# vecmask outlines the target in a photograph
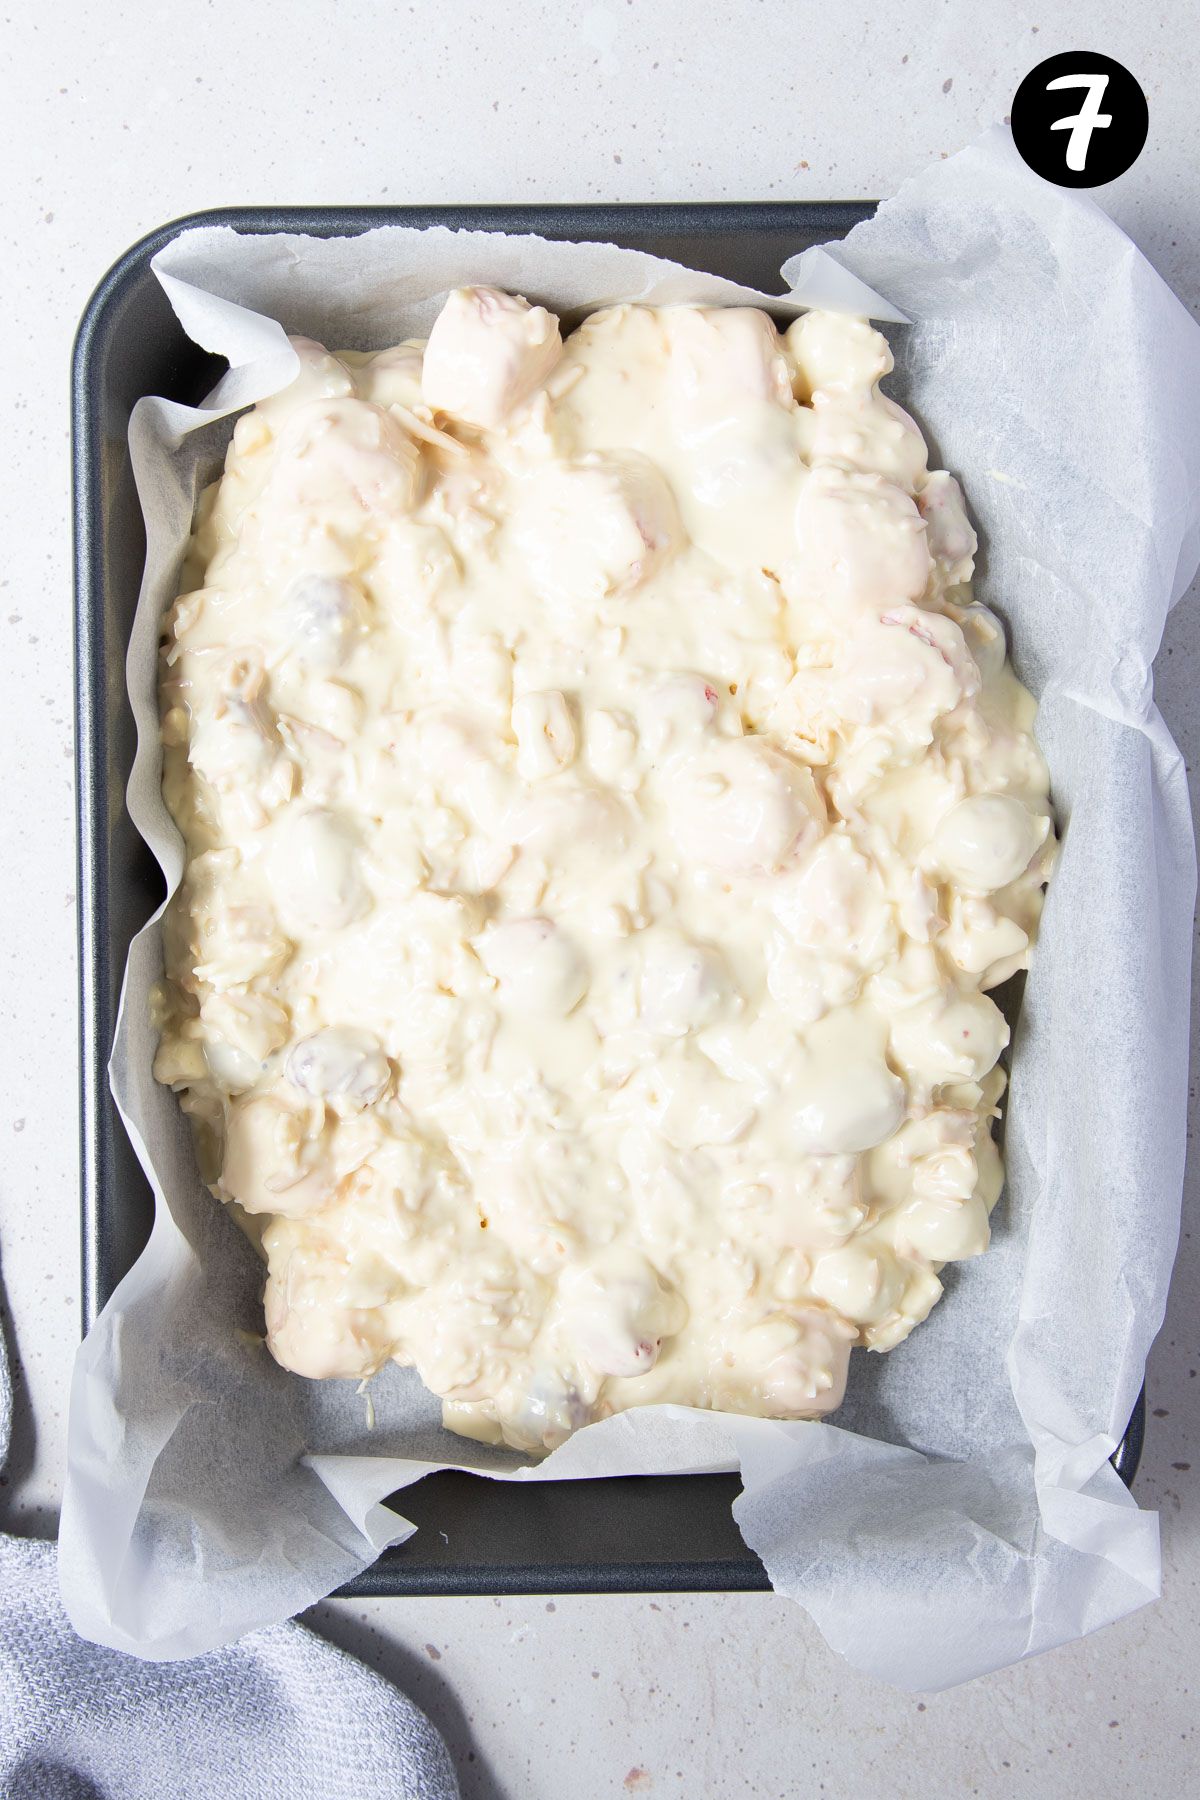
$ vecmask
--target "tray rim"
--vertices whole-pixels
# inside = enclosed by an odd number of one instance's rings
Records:
[[[70,367],[75,723],[77,924],[80,1073],[81,1324],[85,1336],[112,1291],[103,1278],[100,1204],[105,1136],[119,1125],[107,1083],[108,1050],[101,990],[108,963],[98,896],[107,894],[107,848],[99,828],[108,792],[101,754],[103,682],[97,628],[103,617],[102,550],[105,529],[97,403],[101,378],[98,361],[111,316],[131,286],[144,278],[153,255],[184,231],[225,226],[245,234],[356,235],[378,227],[444,225],[609,241],[626,233],[725,237],[795,225],[836,239],[874,213],[877,201],[839,200],[401,204],[226,205],[192,211],[153,227],[120,254],[100,278],[84,307],[72,346]],[[399,1546],[337,1591],[340,1596],[723,1591],[769,1590],[767,1573],[755,1555],[707,1561],[635,1562],[420,1566],[401,1562]],[[1146,1413],[1144,1385],[1111,1462],[1127,1488],[1132,1486],[1142,1454]]]
[[[446,225],[453,229],[511,230],[526,235],[541,235],[536,227],[570,219],[595,223],[603,235],[587,241],[610,241],[608,233],[629,230],[680,233],[689,228],[722,235],[779,227],[802,214],[835,238],[874,214],[877,199],[647,202],[568,201],[561,202],[397,203],[227,204],[188,212],[150,228],[118,255],[97,282],[81,314],[72,352],[74,394],[80,360],[87,352],[103,313],[125,280],[142,270],[160,249],[187,230],[224,226],[251,235],[289,232],[322,237],[357,235],[376,227]]]

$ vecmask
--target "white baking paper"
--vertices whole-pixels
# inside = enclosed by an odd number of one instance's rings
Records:
[[[112,1071],[113,1090],[158,1199],[153,1238],[80,1349],[72,1389],[61,1561],[64,1602],[81,1635],[149,1659],[185,1658],[301,1610],[412,1531],[384,1499],[445,1463],[517,1480],[740,1467],[745,1488],[734,1514],[780,1592],[800,1602],[849,1661],[907,1689],[939,1689],[1078,1636],[1137,1608],[1159,1592],[1157,1518],[1138,1510],[1106,1460],[1123,1432],[1162,1313],[1176,1243],[1183,1162],[1193,844],[1183,768],[1151,699],[1150,669],[1167,611],[1188,584],[1200,553],[1200,331],[1135,248],[1093,203],[1034,178],[999,130],[911,182],[845,241],[786,265],[794,298],[914,323],[891,331],[898,367],[890,389],[919,415],[937,463],[961,476],[987,549],[978,593],[1010,622],[1018,669],[1035,692],[1064,840],[1018,1034],[1007,1136],[1008,1182],[987,1256],[948,1271],[946,1299],[905,1345],[884,1358],[857,1351],[838,1424],[784,1424],[660,1407],[587,1428],[537,1468],[450,1436],[413,1373],[391,1369],[372,1384],[375,1428],[353,1386],[292,1378],[258,1345],[260,1269],[241,1235],[197,1180],[188,1131],[172,1095],[154,1083],[146,991],[161,969],[156,922],[132,946]],[[129,434],[150,548],[127,674],[140,737],[128,805],[174,886],[181,850],[160,798],[154,649],[199,485],[216,470],[233,412],[286,383],[294,367],[283,329],[344,347],[377,348],[426,329],[447,286],[481,280],[521,291],[571,316],[614,299],[741,301],[745,290],[629,251],[516,237],[393,229],[336,241],[187,232],[156,257],[157,275],[191,336],[229,359],[231,371],[201,409],[143,400]]]

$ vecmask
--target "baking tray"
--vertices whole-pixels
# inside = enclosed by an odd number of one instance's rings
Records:
[[[129,942],[163,898],[162,874],[125,810],[124,795],[134,750],[134,729],[124,683],[125,652],[141,578],[146,540],[126,448],[129,414],[139,397],[152,393],[194,405],[225,367],[187,339],[150,269],[151,257],[183,229],[226,224],[242,232],[348,236],[388,224],[531,232],[550,238],[601,240],[648,251],[773,292],[784,258],[809,245],[839,238],[875,210],[871,201],[706,204],[398,207],[228,208],[191,215],[155,230],[130,249],[102,279],[80,323],[72,369],[77,724],[83,1319],[86,1331],[149,1237],[153,1197],[108,1092],[107,1067]],[[741,1486],[736,1475],[638,1477],[513,1485],[448,1471],[406,1489],[397,1504],[420,1529],[409,1542],[388,1551],[341,1593],[359,1595],[745,1590],[769,1588],[765,1569],[740,1538],[729,1509]],[[1142,1395],[1113,1463],[1128,1484],[1136,1473],[1145,1425]]]

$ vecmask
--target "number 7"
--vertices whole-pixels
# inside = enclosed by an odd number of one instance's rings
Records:
[[[1047,91],[1076,88],[1087,89],[1087,96],[1078,114],[1053,122],[1051,130],[1069,129],[1071,134],[1066,153],[1066,166],[1074,172],[1083,172],[1092,134],[1095,129],[1109,127],[1112,122],[1112,115],[1099,113],[1099,108],[1110,77],[1106,74],[1065,75],[1047,83]]]

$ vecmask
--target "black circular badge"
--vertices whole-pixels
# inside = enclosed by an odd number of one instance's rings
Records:
[[[1091,188],[1112,181],[1132,166],[1145,144],[1148,130],[1148,111],[1145,95],[1136,78],[1120,63],[1101,53],[1083,51],[1058,54],[1037,65],[1021,82],[1011,107],[1011,128],[1015,144],[1025,163],[1046,180],[1062,187]]]

